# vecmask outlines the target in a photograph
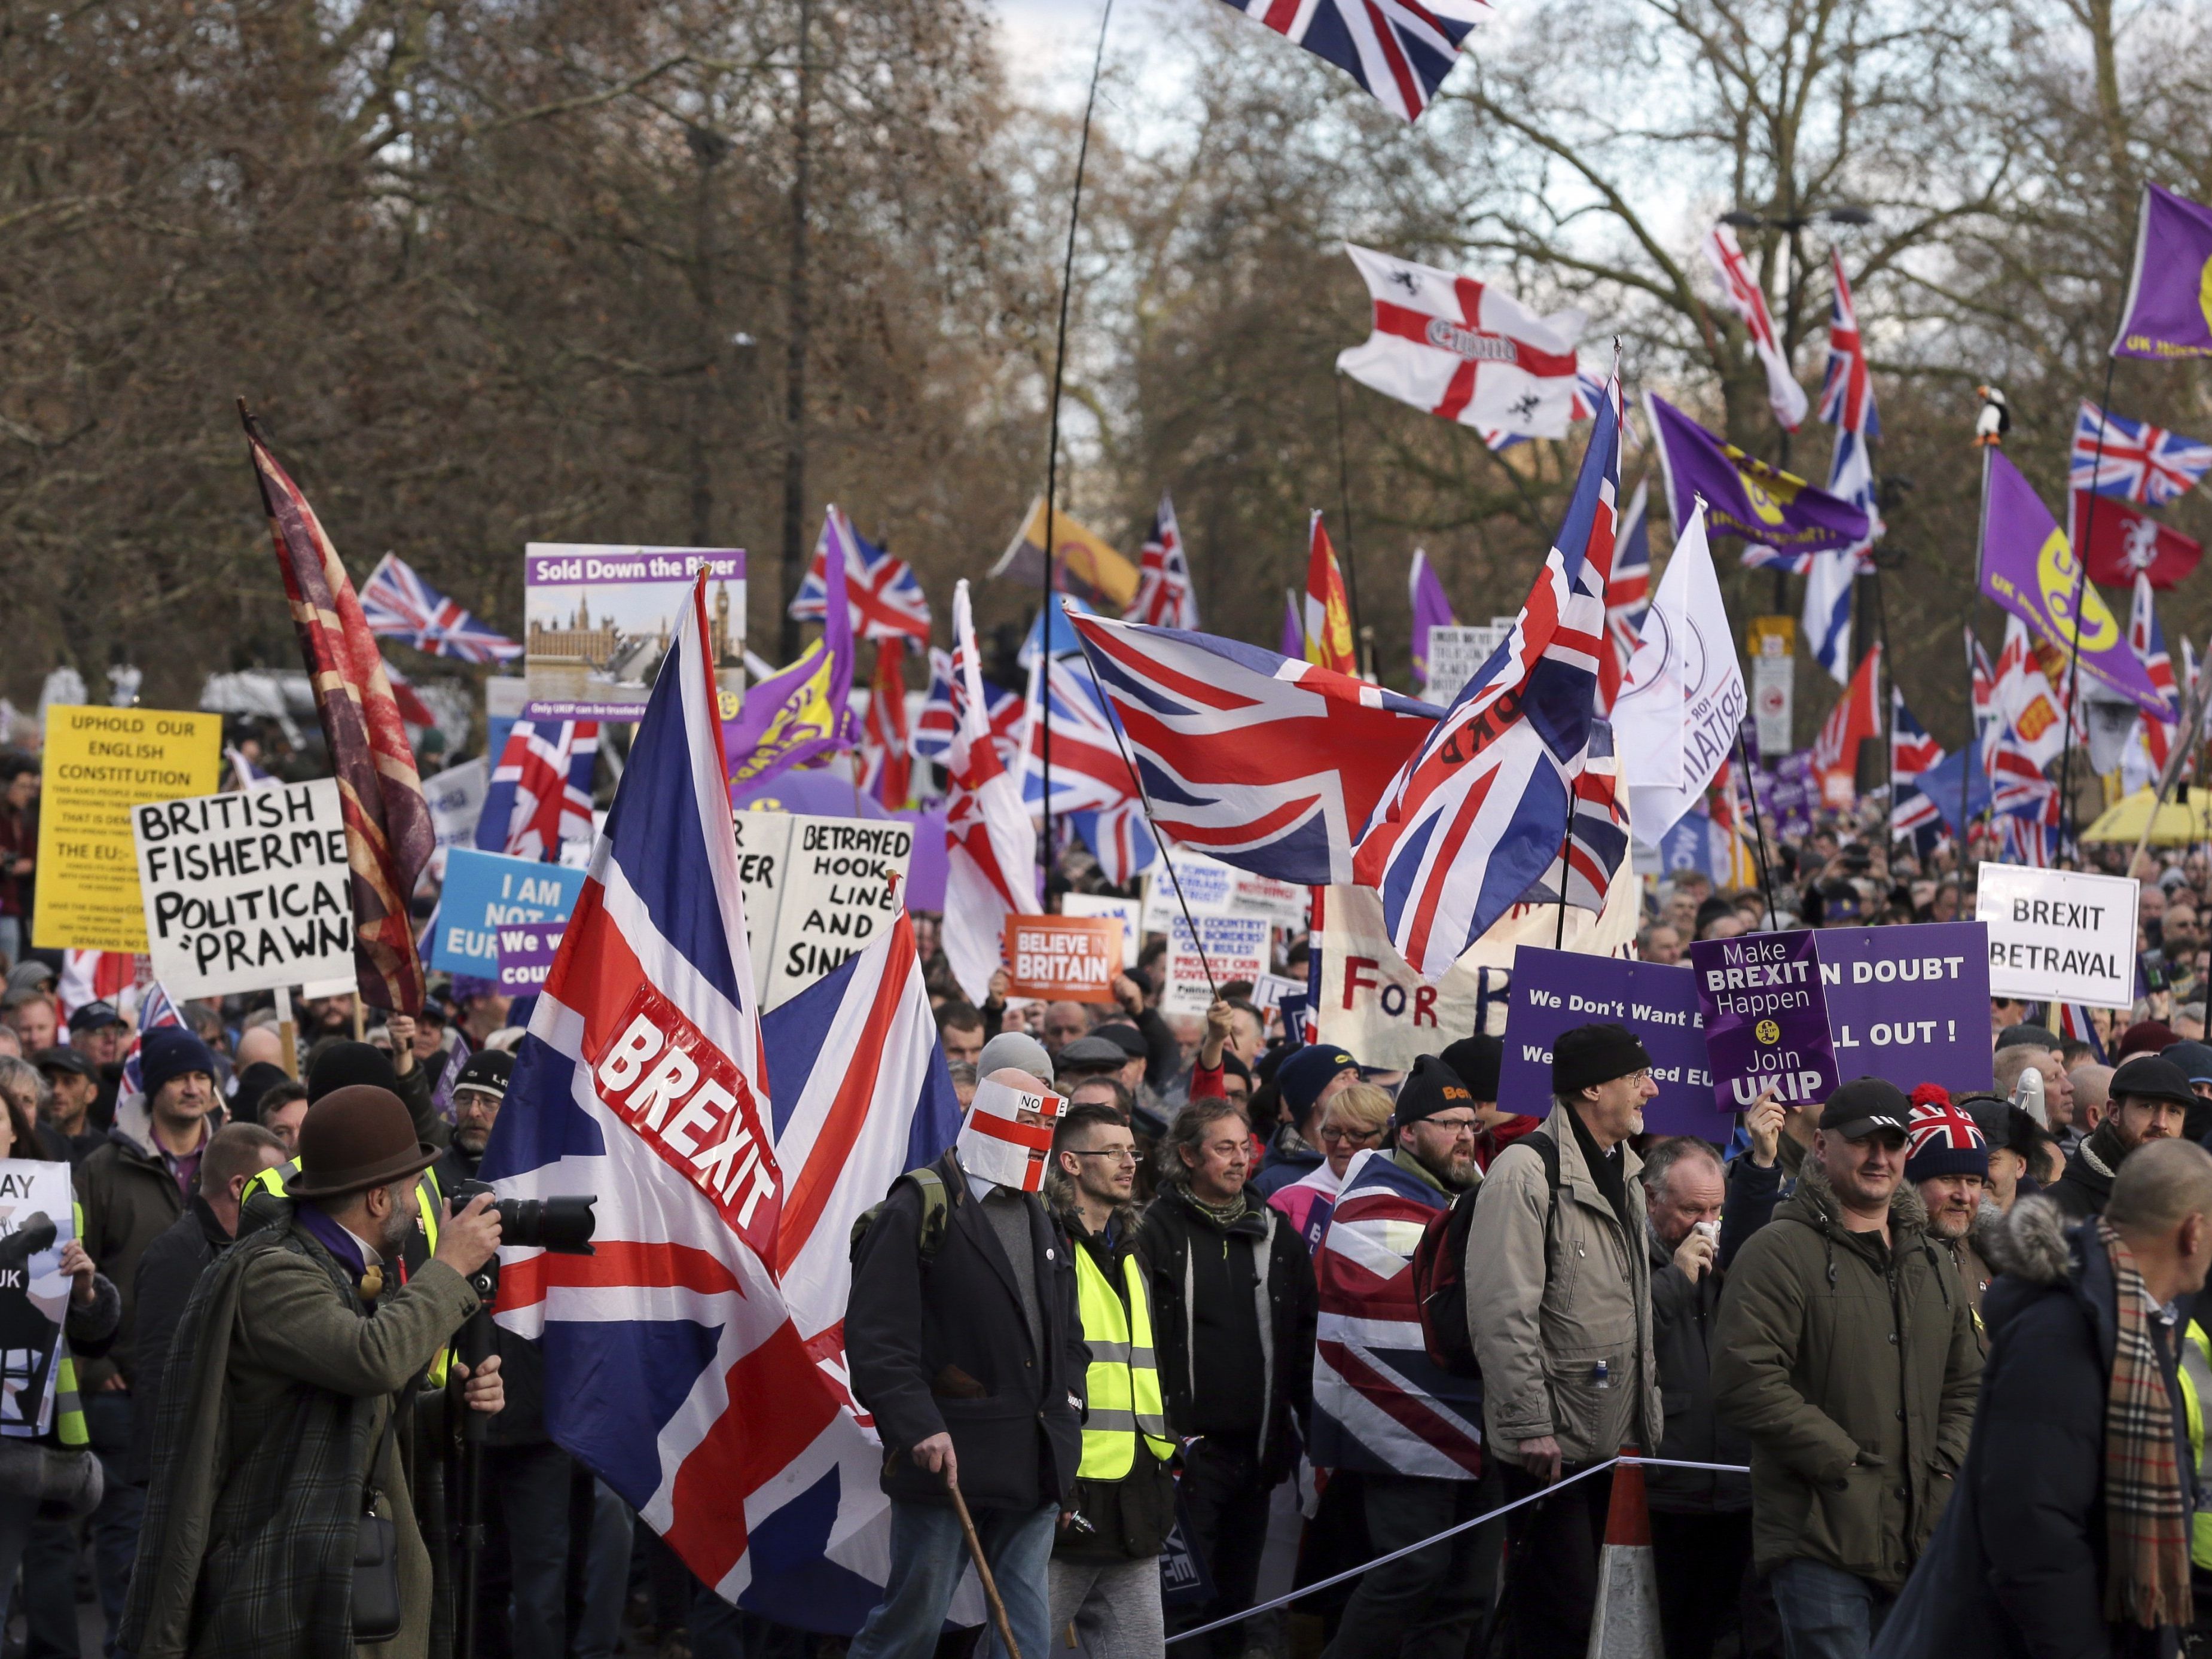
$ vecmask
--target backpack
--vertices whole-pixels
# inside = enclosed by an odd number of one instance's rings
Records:
[[[1449,1206],[1426,1223],[1413,1258],[1412,1269],[1425,1346],[1431,1362],[1451,1376],[1480,1376],[1480,1373],[1470,1329],[1463,1274],[1472,1215],[1482,1188],[1478,1186],[1457,1195]],[[1556,1197],[1560,1182],[1558,1145],[1549,1133],[1536,1130],[1520,1140],[1537,1153],[1546,1173],[1547,1190]]]
[[[942,1175],[933,1164],[901,1174],[894,1182],[890,1192],[895,1193],[900,1182],[914,1182],[922,1199],[922,1213],[919,1235],[920,1259],[925,1268],[933,1261],[944,1240],[949,1223],[951,1198]],[[856,1265],[862,1241],[877,1219],[891,1194],[887,1193],[885,1200],[870,1207],[855,1219],[850,1232],[848,1258]]]

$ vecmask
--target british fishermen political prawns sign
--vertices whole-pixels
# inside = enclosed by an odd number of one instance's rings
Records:
[[[1823,981],[1812,930],[1800,929],[1692,942],[1688,950],[1696,979],[1717,1106],[1723,1111],[1746,1111],[1770,1088],[1785,1105],[1825,1100],[1839,1083]]]
[[[140,804],[131,813],[154,975],[173,999],[196,998],[353,976],[355,936],[348,859],[339,785],[328,778],[301,784]]]

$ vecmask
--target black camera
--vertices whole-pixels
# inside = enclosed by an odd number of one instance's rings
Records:
[[[558,1254],[593,1255],[592,1241],[595,1228],[595,1195],[560,1195],[544,1199],[513,1199],[498,1200],[495,1206],[500,1214],[502,1245],[544,1249]],[[493,1194],[494,1188],[479,1180],[459,1182],[449,1200],[456,1213],[480,1195]]]

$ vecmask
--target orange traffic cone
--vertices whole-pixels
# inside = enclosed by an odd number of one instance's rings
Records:
[[[1587,1659],[1665,1659],[1659,1620],[1656,1571],[1642,1465],[1626,1462],[1615,1466]],[[1635,1456],[1636,1447],[1622,1447],[1623,1456]]]

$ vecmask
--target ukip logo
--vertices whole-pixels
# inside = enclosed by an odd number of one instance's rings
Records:
[[[2039,551],[2037,562],[2038,583],[2044,610],[2056,632],[2077,652],[2094,654],[2111,648],[2120,637],[2119,623],[2087,580],[2063,532],[2054,528]],[[2079,587],[2081,615],[2074,616],[2075,593]]]

